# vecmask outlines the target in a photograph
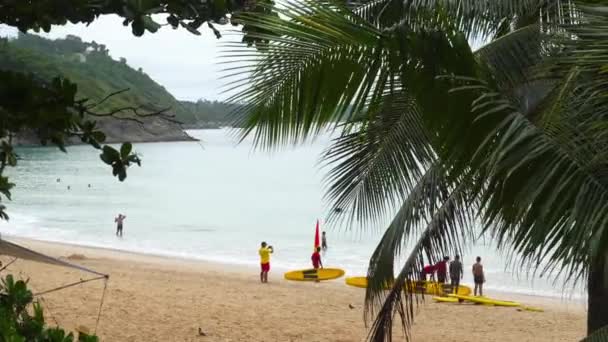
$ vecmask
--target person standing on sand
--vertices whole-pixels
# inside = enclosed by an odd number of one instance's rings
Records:
[[[261,247],[259,250],[260,262],[261,268],[260,279],[261,283],[268,283],[268,273],[270,269],[270,256],[273,252],[273,246],[267,246],[267,242],[261,242]]]
[[[460,261],[460,257],[459,255],[455,255],[455,260],[450,263],[449,270],[451,282],[452,289],[455,294],[458,294],[459,285],[460,281],[463,277],[463,269],[462,264]]]
[[[313,268],[316,269],[323,268],[323,266],[320,253],[321,249],[321,247],[317,247],[315,251],[313,253],[311,257],[312,265],[313,263]]]
[[[444,284],[446,283],[447,279],[447,275],[449,258],[448,256],[444,256],[443,260],[437,263],[434,267],[436,271],[437,275],[437,279],[439,283]]]
[[[327,250],[328,246],[327,247],[326,233],[324,230],[322,233],[322,248],[323,250]]]
[[[321,251],[321,247],[317,247],[315,251],[313,253],[311,257],[311,260],[312,262],[314,270],[323,269],[320,252]],[[319,282],[318,278],[316,281],[317,282]]]
[[[123,222],[126,217],[125,215],[119,214],[115,219],[115,223],[117,224],[116,235],[122,237],[123,235]]]
[[[479,288],[479,296],[483,296],[483,284],[485,281],[485,277],[483,269],[483,265],[481,263],[481,257],[478,256],[476,259],[476,263],[472,266],[472,270],[474,279],[475,286],[474,289],[474,295],[477,296],[478,290]]]

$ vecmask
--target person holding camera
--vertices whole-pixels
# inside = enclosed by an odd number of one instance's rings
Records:
[[[268,246],[266,242],[262,242],[259,250],[261,269],[260,277],[261,283],[268,283],[268,273],[270,269],[270,254],[273,253],[273,246]]]

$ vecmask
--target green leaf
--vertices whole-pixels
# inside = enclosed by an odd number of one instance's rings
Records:
[[[127,176],[126,169],[126,167],[125,166],[121,164],[117,169],[116,172],[118,176],[118,177],[121,182],[125,180]]]
[[[102,150],[104,155],[106,155],[109,159],[113,161],[117,161],[120,160],[120,155],[118,151],[112,147],[108,145],[105,145]]]
[[[132,144],[128,142],[122,144],[120,152],[121,158],[121,159],[126,160],[127,158],[130,154],[132,150]]]
[[[201,34],[197,29],[193,27],[188,23],[184,22],[180,22],[181,26],[183,27],[191,33],[197,35],[201,35]]]
[[[111,165],[115,162],[109,156],[103,153],[101,153],[100,156],[101,160],[105,163],[109,165]]]
[[[146,15],[144,15],[143,18],[144,27],[149,31],[153,33],[157,32],[160,29],[161,25],[155,22],[150,16]]]
[[[136,36],[139,37],[143,35],[145,31],[145,25],[144,20],[141,16],[137,16],[133,21],[131,25],[132,29],[132,33]]]

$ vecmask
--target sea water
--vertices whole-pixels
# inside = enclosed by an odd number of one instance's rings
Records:
[[[328,204],[324,199],[324,176],[328,170],[319,164],[321,153],[331,144],[331,135],[323,135],[311,143],[271,152],[254,149],[250,139],[238,144],[233,131],[222,129],[189,131],[202,142],[180,142],[135,144],[135,150],[143,159],[142,167],[132,166],[124,183],[111,176],[111,168],[101,162],[98,151],[88,146],[71,146],[66,154],[52,147],[19,148],[19,168],[10,171],[11,180],[17,184],[11,202],[6,202],[11,220],[0,224],[0,233],[22,237],[169,256],[204,260],[257,267],[259,262],[257,251],[262,240],[274,246],[272,266],[276,271],[309,267],[316,220],[321,220],[321,230],[327,232],[329,248],[323,255],[324,265],[344,268],[348,275],[365,275],[369,258],[381,237],[382,227],[347,227],[333,228],[324,222]],[[486,289],[490,289],[536,295],[581,297],[584,292],[579,288],[564,292],[562,285],[545,279],[531,278],[508,267],[504,255],[498,252],[490,241],[474,245],[463,257],[466,284],[472,282],[470,268],[478,254],[482,257],[487,279]],[[126,215],[123,238],[116,237],[114,218],[120,213]]]

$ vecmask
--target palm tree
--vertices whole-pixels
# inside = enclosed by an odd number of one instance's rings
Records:
[[[588,334],[608,324],[608,96],[607,8],[594,5],[598,1],[522,0],[373,0],[353,5],[306,0],[283,3],[268,14],[240,14],[237,19],[251,30],[247,41],[255,41],[257,50],[231,43],[228,56],[239,63],[227,68],[231,91],[238,91],[231,100],[245,105],[238,108],[244,135],[253,134],[261,147],[301,142],[329,128],[341,133],[323,157],[331,167],[327,195],[335,208],[352,207],[352,220],[372,225],[388,214],[395,214],[369,262],[366,316],[373,320],[369,340],[390,342],[396,313],[407,333],[414,316],[415,294],[404,292],[404,285],[416,277],[426,258],[433,261],[446,254],[457,254],[481,236],[490,238],[521,267],[544,276],[565,275],[566,281],[588,283]],[[391,291],[381,289],[386,281],[394,281]],[[404,263],[397,262],[403,250],[408,253]],[[473,52],[471,40],[482,45]]]

